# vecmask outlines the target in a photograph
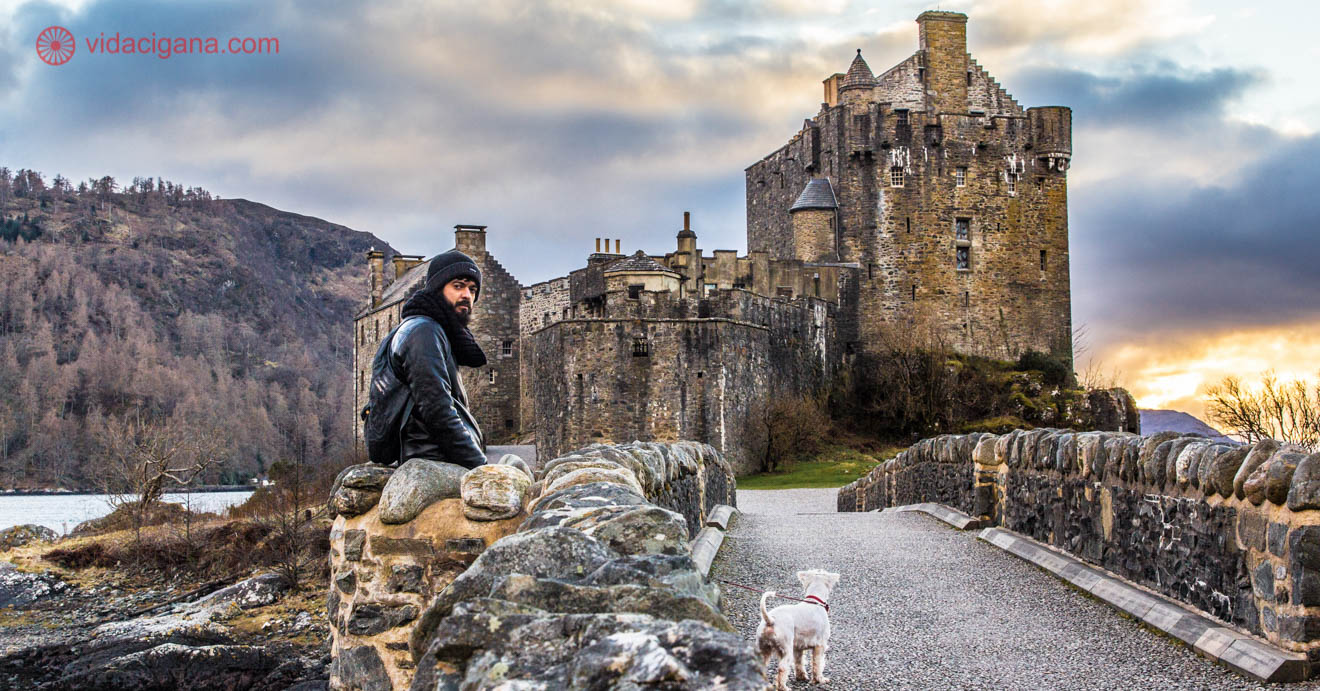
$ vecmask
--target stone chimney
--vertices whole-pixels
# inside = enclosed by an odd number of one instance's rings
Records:
[[[967,15],[959,13],[940,11],[925,11],[917,19],[919,26],[919,48],[923,55],[926,78],[926,104],[928,113],[966,113],[968,109],[967,75],[969,66],[966,42]]]
[[[394,280],[398,280],[408,271],[425,261],[425,257],[420,256],[395,254],[392,260],[394,271]]]
[[[370,304],[371,308],[378,307],[381,301],[384,283],[384,253],[373,248],[367,254],[369,269],[369,284]]]
[[[455,230],[455,248],[473,258],[478,258],[484,255],[486,251],[486,230],[487,226],[458,224],[454,226]]]

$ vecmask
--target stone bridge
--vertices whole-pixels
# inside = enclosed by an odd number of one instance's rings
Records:
[[[768,688],[752,646],[759,596],[728,583],[797,594],[796,570],[824,567],[843,576],[831,599],[830,689],[1154,686],[1255,689],[1257,680],[1290,681],[1308,678],[1320,637],[1313,600],[1320,588],[1320,456],[1270,442],[1240,448],[1191,437],[1035,430],[1001,435],[946,436],[922,441],[842,490],[737,491],[729,465],[714,448],[694,442],[593,445],[532,469],[514,459],[472,471],[414,459],[397,470],[357,465],[341,474],[329,506],[337,515],[331,538],[332,583],[328,603],[333,636],[332,689]]]

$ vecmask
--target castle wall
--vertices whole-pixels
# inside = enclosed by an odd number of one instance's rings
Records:
[[[764,410],[775,397],[804,395],[816,391],[836,368],[840,354],[829,303],[815,299],[798,303],[769,299],[740,290],[714,292],[709,300],[675,301],[666,293],[645,293],[633,301],[623,291],[606,294],[608,319],[567,319],[536,331],[527,341],[531,366],[528,380],[538,415],[534,421],[539,454],[553,456],[572,448],[596,442],[691,439],[708,443],[724,452],[740,475],[758,469],[765,446]],[[700,314],[719,314],[722,318],[703,318]]]

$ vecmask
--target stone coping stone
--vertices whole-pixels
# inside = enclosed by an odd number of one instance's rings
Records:
[[[1289,682],[1305,680],[1311,676],[1312,669],[1305,655],[1286,651],[1230,627],[1171,599],[1147,591],[1107,571],[1091,566],[1029,538],[1002,528],[985,528],[978,538],[1050,572],[1100,600],[1126,613],[1150,627],[1192,646],[1199,653],[1240,673],[1264,682]]]
[[[707,520],[706,525],[690,543],[691,556],[699,571],[704,576],[708,576],[714,559],[723,543],[729,520],[736,513],[736,509],[730,506],[721,504],[715,507],[711,512]]]
[[[727,530],[729,521],[736,510],[732,506],[722,504],[715,507],[707,518],[705,524],[707,527],[714,527],[723,530]]]
[[[948,506],[931,502],[885,508],[882,512],[920,512],[931,516],[959,530],[971,530],[986,527],[988,522],[978,518],[974,518],[958,510]]]

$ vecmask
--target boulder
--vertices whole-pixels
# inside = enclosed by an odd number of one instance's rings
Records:
[[[330,518],[341,514],[347,517],[357,516],[371,509],[379,500],[381,492],[390,477],[395,472],[393,468],[373,463],[366,463],[347,467],[339,473],[332,486],[327,507]]]
[[[414,655],[423,652],[423,644],[438,622],[448,614],[456,603],[478,597],[487,597],[496,580],[508,574],[520,573],[536,577],[553,577],[565,579],[583,578],[618,555],[581,531],[563,527],[552,527],[534,531],[515,533],[499,540],[486,549],[471,565],[432,600],[413,631],[411,642]]]
[[[558,613],[638,613],[675,621],[687,619],[702,621],[725,631],[735,631],[718,609],[705,599],[668,588],[633,584],[601,585],[574,584],[551,578],[536,578],[516,573],[499,580],[492,589],[491,597]]]
[[[199,612],[205,610],[216,610],[235,606],[241,609],[249,609],[275,603],[288,591],[289,585],[283,577],[274,573],[267,573],[244,580],[216,591],[196,601],[180,606],[180,611],[189,612]]]
[[[487,521],[511,518],[522,512],[525,496],[532,483],[531,476],[512,465],[497,464],[480,466],[467,472],[462,478],[460,488],[464,515],[471,520]]]
[[[619,554],[683,554],[688,552],[689,537],[686,520],[681,514],[656,506],[637,506],[592,525],[578,528],[596,538]]]
[[[1246,498],[1244,486],[1247,480],[1255,470],[1266,462],[1280,447],[1280,443],[1270,438],[1256,443],[1250,449],[1233,479],[1233,494],[1240,499]]]
[[[399,467],[389,479],[381,492],[379,507],[379,519],[386,524],[400,524],[409,522],[434,502],[444,499],[460,497],[462,480],[468,469],[452,463],[416,458],[409,460]]]
[[[1320,509],[1320,453],[1315,453],[1306,457],[1298,463],[1294,473],[1292,482],[1286,500],[1288,508],[1293,511],[1299,511],[1313,509]]]
[[[9,550],[35,542],[44,541],[49,542],[58,539],[58,534],[53,530],[44,526],[33,524],[23,524],[0,530],[0,550]]]
[[[1267,470],[1264,490],[1266,500],[1277,505],[1286,505],[1287,498],[1296,469],[1300,463],[1308,456],[1303,452],[1280,450],[1264,466]]]
[[[568,472],[560,476],[552,482],[546,482],[543,492],[548,495],[560,490],[577,485],[598,482],[611,482],[622,485],[640,496],[646,496],[633,471],[620,466],[615,468],[586,467]]]
[[[53,572],[49,572],[38,574],[19,571],[10,562],[0,562],[0,607],[25,607],[71,590],[72,586]]]
[[[1250,449],[1244,446],[1229,449],[1219,454],[1206,464],[1207,469],[1202,482],[1202,491],[1207,495],[1218,494],[1226,498],[1231,498],[1234,494],[1235,479]]]
[[[1193,461],[1198,458],[1204,450],[1210,446],[1210,442],[1194,440],[1182,446],[1173,460],[1173,479],[1180,488],[1192,483],[1191,476]]]
[[[60,677],[57,688],[91,688],[109,690],[124,690],[182,688],[199,691],[252,688],[283,661],[260,646],[218,644],[193,646],[176,643],[164,643],[150,648],[111,658],[103,663]]]
[[[514,467],[524,472],[531,482],[535,480],[535,475],[533,471],[526,461],[516,454],[503,454],[496,464],[500,465],[505,465]]]

